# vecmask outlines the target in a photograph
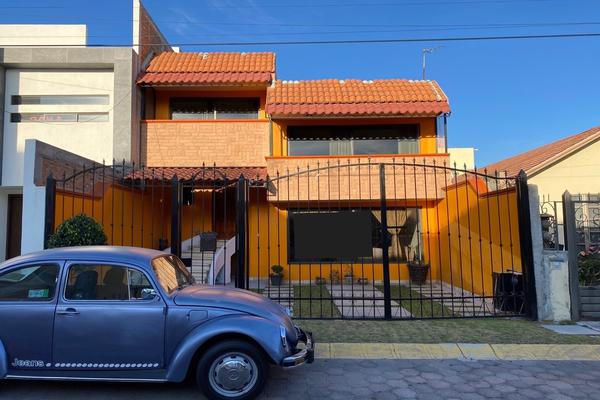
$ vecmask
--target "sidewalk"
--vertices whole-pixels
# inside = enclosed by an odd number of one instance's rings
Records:
[[[469,360],[484,360],[525,361],[529,360],[542,361],[600,361],[600,345],[580,344],[479,344],[450,343],[434,344],[402,343],[316,343],[315,357],[322,359],[393,359],[416,360],[454,359]]]

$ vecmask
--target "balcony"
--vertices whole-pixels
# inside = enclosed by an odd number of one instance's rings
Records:
[[[293,202],[297,201],[310,202],[314,205],[318,202],[338,201],[373,201],[380,200],[381,176],[383,168],[386,198],[401,201],[425,201],[441,199],[445,194],[443,188],[452,181],[449,169],[449,154],[436,154],[383,155],[371,156],[305,156],[267,157],[267,168],[270,179],[269,186],[269,200],[275,202]]]
[[[210,165],[215,164],[221,166],[265,166],[265,155],[269,153],[269,121],[265,119],[246,120],[148,120],[142,121],[141,130],[141,160],[144,165],[151,167],[173,167]]]

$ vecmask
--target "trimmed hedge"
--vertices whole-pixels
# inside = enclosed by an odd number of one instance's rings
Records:
[[[84,214],[80,214],[67,220],[60,224],[55,233],[50,236],[48,240],[48,247],[52,248],[78,246],[97,245],[107,245],[107,237],[103,231],[103,227],[92,218]]]

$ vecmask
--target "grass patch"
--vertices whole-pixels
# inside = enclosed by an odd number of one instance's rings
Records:
[[[367,321],[337,320],[324,321],[312,320],[297,320],[296,323],[303,328],[313,332],[317,342],[359,343],[485,343],[496,344],[500,343],[519,344],[600,344],[600,337],[565,335],[561,335],[545,329],[537,322],[522,319],[490,318],[483,319],[425,320]]]
[[[434,317],[450,317],[455,315],[452,310],[439,302],[433,301],[426,297],[422,296],[419,292],[404,286],[391,286],[391,299],[396,302],[402,307],[411,313],[415,318]],[[383,287],[378,287],[379,290],[383,292]]]
[[[341,316],[337,308],[331,299],[331,295],[324,285],[294,286],[294,299],[293,312],[295,317],[300,318],[340,318]],[[298,300],[302,298],[305,300]]]

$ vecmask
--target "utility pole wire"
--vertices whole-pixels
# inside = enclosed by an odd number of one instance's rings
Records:
[[[446,42],[483,41],[514,40],[560,39],[561,38],[589,38],[600,37],[600,32],[593,32],[589,33],[581,33],[526,35],[498,36],[482,36],[448,37],[412,38],[380,39],[331,40],[291,41],[273,41],[251,42],[185,42],[167,43],[171,46],[245,46],[308,45],[333,44],[382,44],[405,43]],[[131,47],[131,44],[88,44],[87,47]],[[42,44],[41,47],[81,47],[81,45],[47,44]],[[146,46],[161,45],[165,45],[165,43],[145,43]],[[4,48],[13,47],[25,47],[21,45],[3,45]],[[134,43],[133,46],[137,46],[140,44]],[[30,45],[28,47],[34,47]]]

